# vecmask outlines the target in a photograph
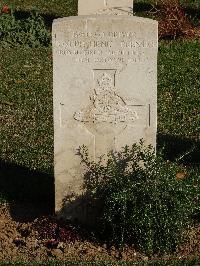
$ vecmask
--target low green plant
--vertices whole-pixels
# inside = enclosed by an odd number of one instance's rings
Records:
[[[97,163],[90,161],[88,152],[85,146],[80,148],[79,153],[83,163],[86,167],[85,182],[85,188],[93,200],[101,201],[102,206],[102,212],[101,221],[98,225],[103,225],[102,230],[103,234],[110,238],[111,243],[122,246],[125,244],[135,244],[139,249],[147,254],[170,252],[175,250],[181,240],[181,231],[189,226],[190,216],[194,211],[199,199],[197,182],[197,178],[186,173],[184,168],[168,161],[164,161],[160,155],[155,156],[155,152],[152,147],[146,147],[142,142],[139,144],[135,144],[131,147],[126,146],[119,152],[111,152],[108,156],[107,162],[102,159]]]
[[[32,10],[29,17],[25,19],[16,19],[14,12],[11,7],[10,12],[0,14],[0,41],[3,46],[8,46],[10,47],[20,45],[25,45],[29,47],[38,47],[41,45],[46,46],[50,46],[51,35],[49,31],[48,31],[46,27],[43,19],[36,10]]]

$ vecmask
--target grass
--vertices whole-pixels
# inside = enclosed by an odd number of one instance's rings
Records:
[[[52,123],[53,125],[52,110],[52,70],[51,49],[40,48],[38,49],[30,49],[23,47],[10,49],[0,49],[1,57],[1,83],[0,87],[1,93],[0,101],[1,107],[1,116],[2,122],[1,139],[3,144],[1,152],[1,158],[9,158],[9,161],[22,164],[32,169],[38,169],[42,170],[47,169],[52,165],[52,154],[53,132]]]
[[[161,42],[159,49],[159,60],[158,64],[159,68],[158,75],[158,111],[159,123],[158,127],[161,134],[169,134],[173,136],[177,136],[182,139],[189,139],[198,142],[199,136],[200,125],[198,120],[199,116],[198,109],[199,104],[197,100],[199,96],[200,80],[200,71],[197,63],[200,58],[199,54],[200,42],[196,41],[192,42],[181,42],[177,41],[175,42]]]
[[[0,106],[1,126],[0,137],[1,149],[0,194],[2,194],[0,201],[3,197],[9,200],[14,199],[20,199],[25,201],[28,199],[33,200],[48,199],[52,197],[54,192],[53,185],[53,146],[52,87],[52,68],[51,49],[42,48],[34,49],[21,47],[10,49],[0,48],[1,57],[0,72],[1,81],[0,88]]]
[[[0,80],[1,78],[0,91],[1,121],[2,123],[0,136],[1,150],[1,160],[4,171],[1,171],[0,187],[6,187],[8,170],[6,166],[9,164],[13,171],[9,172],[11,184],[13,176],[16,176],[16,186],[20,189],[20,184],[24,184],[24,179],[29,185],[31,191],[31,182],[34,182],[37,191],[37,183],[42,181],[38,173],[38,181],[27,177],[22,167],[34,172],[29,176],[33,176],[35,171],[49,175],[49,179],[52,183],[53,155],[53,111],[52,94],[53,90],[52,83],[52,53],[51,48],[40,48],[34,49],[19,47],[18,49],[14,48],[0,48]],[[198,66],[200,43],[196,41],[173,41],[169,42],[161,42],[159,49],[158,72],[158,148],[165,146],[166,159],[174,160],[179,157],[183,157],[180,162],[182,163],[196,165],[196,171],[200,172],[197,165],[199,148],[199,118],[198,114],[199,102],[198,104],[200,81],[200,71]],[[14,199],[17,192],[14,186],[12,196]],[[44,192],[46,191],[44,182]],[[2,195],[4,191],[0,191]]]
[[[53,96],[52,79],[52,53],[51,48],[27,48],[22,46],[17,48],[4,48],[0,46],[0,106],[1,128],[0,137],[1,153],[0,164],[1,168],[0,175],[0,202],[7,200],[33,201],[44,200],[54,202],[53,155],[53,105],[52,100]],[[165,155],[167,160],[177,160],[189,167],[193,166],[195,173],[200,173],[199,163],[200,143],[199,133],[200,127],[198,110],[199,106],[198,102],[200,83],[200,71],[198,66],[200,42],[196,41],[162,41],[159,46],[158,77],[158,149],[165,147]],[[69,0],[61,3],[57,0],[40,0],[30,1],[17,0],[13,1],[2,1],[2,3],[12,3],[21,15],[31,10],[33,6],[37,7],[41,13],[54,16],[75,15],[77,8],[77,1]],[[198,2],[189,0],[187,3],[194,8]],[[136,5],[140,3],[148,3],[152,1],[136,1]]]
[[[0,48],[1,69],[0,75],[1,79],[0,89],[1,87],[1,114],[3,125],[1,133],[2,144],[3,142],[1,157],[24,165],[33,169],[44,170],[52,166],[53,136],[53,131],[52,126],[53,122],[52,95],[53,91],[52,78],[52,53],[51,48],[39,48],[33,49],[21,47],[19,48],[8,48],[5,53],[5,49]],[[200,79],[200,73],[198,65],[199,56],[200,42],[196,41],[189,41],[185,42],[175,41],[173,42],[161,42],[159,49],[158,74],[158,133],[165,135],[169,134],[172,137],[198,142],[200,126],[198,122],[198,110],[199,104],[197,100],[199,95]]]
[[[5,4],[11,5],[16,11],[21,12],[29,12],[34,8],[36,8],[41,14],[52,15],[56,17],[62,17],[66,16],[75,15],[77,14],[77,8],[78,0],[61,0],[63,1],[57,0],[8,0],[3,0],[1,1],[2,5]]]
[[[49,19],[51,20],[56,17],[60,17],[77,15],[78,0],[62,0],[64,1],[56,0],[2,0],[0,4],[8,4],[12,6],[19,14],[19,16],[24,16],[34,8],[40,11],[39,12],[45,16],[47,16],[47,20]],[[181,0],[180,2],[186,10],[186,12],[191,19],[195,21],[195,23],[199,23],[200,17],[200,4],[199,0]],[[138,14],[144,15],[143,11],[149,11],[154,4],[158,2],[157,0],[134,0],[134,8]]]
[[[52,96],[53,92],[52,83],[52,53],[51,48],[26,48],[22,46],[17,48],[4,48],[0,46],[0,76],[1,80],[0,89],[0,107],[1,129],[0,133],[1,153],[0,193],[1,195],[0,200],[21,198],[28,199],[46,197],[53,198],[53,117]],[[159,49],[158,72],[158,148],[165,146],[166,159],[174,160],[181,157],[180,163],[196,165],[196,171],[199,171],[197,163],[199,151],[199,123],[198,109],[199,103],[197,99],[199,98],[200,74],[198,64],[200,43],[197,41],[161,41]],[[30,10],[34,5],[43,13],[62,15],[71,15],[76,13],[77,7],[77,1],[67,1],[60,4],[56,1],[21,1],[16,0],[11,2],[19,10],[26,12]],[[49,184],[49,190],[45,189]],[[40,190],[37,188],[40,183]],[[141,3],[145,1],[136,1]],[[13,186],[13,178],[15,181]]]
[[[54,197],[53,160],[53,106],[52,99],[53,95],[52,78],[52,53],[51,48],[27,48],[23,47],[13,48],[4,48],[0,47],[0,116],[1,120],[0,143],[1,154],[0,161],[0,202],[11,201],[45,201],[53,205]],[[199,59],[200,41],[190,41],[162,41],[159,47],[158,70],[158,149],[165,147],[165,153],[166,159],[174,160],[179,159],[179,163],[183,163],[188,167],[192,167],[196,173],[200,173],[199,163],[200,145],[199,135],[200,127],[198,111],[199,107],[200,69],[198,65]],[[16,8],[19,16],[26,16],[34,6],[51,22],[53,18],[77,14],[77,0],[60,1],[56,0],[9,0],[0,2],[11,4]],[[199,260],[189,261],[156,262],[137,265],[200,265]],[[181,0],[185,7],[189,10],[196,8],[195,15],[199,14],[200,5],[198,0],[191,1]],[[67,262],[66,265],[101,266],[109,266],[114,265],[108,262],[91,263],[83,262]],[[138,8],[151,1],[135,1]],[[127,266],[132,264],[119,263],[115,265]],[[64,265],[57,263],[50,263],[49,266]],[[20,263],[16,263],[12,265],[27,265]]]
[[[197,63],[200,59],[199,56],[200,42],[196,41],[178,42],[180,41],[172,41],[170,42],[161,42],[159,48],[158,73],[158,142],[163,143],[162,141],[167,142],[167,147],[169,159],[175,160],[175,158],[182,158],[181,162],[186,164],[196,164],[198,169],[199,156],[200,150],[199,141],[200,123],[199,125],[200,118],[198,110],[199,110],[199,103],[197,99],[199,98],[200,78],[200,70]]]

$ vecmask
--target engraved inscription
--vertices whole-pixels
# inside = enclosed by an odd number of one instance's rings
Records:
[[[84,49],[97,48],[113,48],[114,46],[114,45],[113,41],[104,41],[100,40],[84,41],[78,40],[74,39],[76,40],[72,40],[61,42],[56,41],[56,47],[65,48],[80,48]],[[128,41],[124,41],[123,39],[119,41],[119,46],[123,48],[152,48],[154,47],[154,43],[143,40],[138,40],[132,41],[134,40]]]
[[[98,31],[91,32],[89,31],[86,32],[82,31],[74,31],[66,30],[62,36],[62,41],[55,40],[56,53],[60,56],[70,57],[68,58],[79,63],[118,63],[122,64],[127,63],[146,63],[151,59],[147,53],[147,49],[157,48],[157,43],[153,41],[140,37],[137,37],[135,32],[113,31],[104,32]]]
[[[93,94],[90,98],[90,103],[88,107],[82,109],[74,114],[74,119],[81,122],[88,122],[97,123],[104,122],[117,124],[118,123],[133,123],[139,118],[137,113],[129,108],[127,106],[124,100],[116,93],[114,83],[115,85],[115,73],[112,78],[109,72],[107,74],[106,70],[102,70],[101,74],[96,81],[96,86]]]
[[[103,52],[102,50],[87,50],[89,49],[83,50],[76,50],[68,49],[64,48],[66,49],[60,49],[57,51],[60,56],[67,56],[71,57],[71,59],[77,62],[86,63],[115,63],[119,62],[122,63],[129,62],[129,63],[133,62],[137,63],[138,62],[144,63],[148,61],[150,59],[149,58],[144,52],[140,51],[136,51],[132,50],[133,51],[119,50],[108,50]]]
[[[90,31],[85,32],[81,31],[75,31],[72,33],[72,37],[75,38],[79,38],[77,39],[84,38],[117,38],[131,38],[131,39],[135,37],[136,35],[136,33],[132,31],[107,31],[109,32],[100,31],[88,32]]]

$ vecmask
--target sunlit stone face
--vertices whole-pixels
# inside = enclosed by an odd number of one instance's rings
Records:
[[[54,76],[54,136],[55,170],[56,211],[59,215],[69,218],[79,218],[86,221],[89,214],[87,209],[83,209],[76,197],[84,192],[82,188],[84,171],[81,165],[80,158],[77,154],[77,149],[83,145],[87,146],[91,159],[96,159],[112,150],[117,150],[126,145],[131,145],[143,138],[146,144],[156,145],[157,114],[156,110],[157,98],[157,51],[158,47],[157,32],[157,22],[149,19],[133,17],[113,16],[88,16],[81,16],[55,20],[53,24],[53,54]]]

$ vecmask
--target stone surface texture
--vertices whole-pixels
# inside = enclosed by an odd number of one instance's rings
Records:
[[[156,21],[144,18],[123,16],[81,16],[58,19],[53,22],[54,102],[54,134],[56,213],[69,219],[78,216],[87,217],[93,214],[85,208],[81,197],[84,172],[80,158],[77,154],[78,148],[83,145],[87,146],[91,159],[95,160],[112,150],[117,150],[126,145],[131,145],[143,138],[146,144],[156,145],[157,115],[157,74],[158,26]],[[80,202],[76,196],[80,196]]]
[[[111,15],[109,14],[116,15],[133,15],[133,0],[79,0],[78,3],[78,14],[81,15],[101,14],[102,14]]]

